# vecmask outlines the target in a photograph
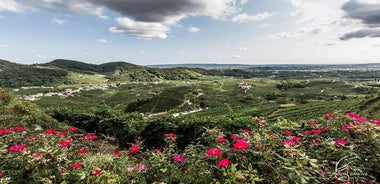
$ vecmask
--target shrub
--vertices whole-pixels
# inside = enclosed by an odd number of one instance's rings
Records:
[[[73,126],[58,130],[54,129],[36,130],[21,126],[3,127],[0,131],[0,183],[7,183],[375,183],[380,176],[380,157],[378,151],[380,147],[380,120],[368,119],[353,113],[338,115],[329,113],[322,118],[318,118],[309,122],[303,126],[299,123],[282,120],[275,123],[267,123],[264,118],[254,118],[251,124],[258,124],[252,129],[243,129],[233,132],[216,128],[208,128],[198,137],[199,143],[193,142],[181,150],[177,145],[177,141],[187,136],[184,131],[182,135],[171,132],[171,124],[152,123],[152,133],[144,136],[157,135],[153,138],[160,138],[163,142],[154,148],[145,147],[143,143],[151,139],[143,136],[135,137],[133,143],[120,150],[99,139],[97,135],[84,133]],[[165,129],[154,130],[161,127]]]

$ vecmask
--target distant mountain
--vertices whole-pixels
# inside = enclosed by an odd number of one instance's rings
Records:
[[[249,68],[255,66],[255,65],[236,64],[159,64],[157,65],[146,65],[147,67],[154,68],[196,68],[209,69],[207,70],[214,69],[240,69]]]
[[[95,73],[102,73],[113,72],[116,70],[127,70],[140,69],[144,68],[144,67],[125,62],[120,62],[122,61],[116,62],[112,62],[101,64],[99,65],[86,63],[78,61],[61,59],[56,59],[56,60],[43,64],[40,65],[43,66],[48,66],[55,67],[63,69],[70,71],[84,73],[90,73],[88,74]]]
[[[338,69],[344,69],[353,68],[357,69],[361,68],[376,69],[380,69],[380,63],[366,63],[362,64],[268,64],[260,65],[238,64],[164,64],[150,65],[146,65],[146,67],[155,68],[177,68],[181,67],[186,68],[198,68],[210,70],[214,70],[235,69],[252,69],[275,70],[302,70],[325,69],[329,69],[333,68]]]

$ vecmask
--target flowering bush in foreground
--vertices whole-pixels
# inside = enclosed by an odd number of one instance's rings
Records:
[[[219,129],[208,129],[204,135],[198,138],[202,144],[192,144],[180,151],[175,145],[177,135],[172,132],[168,132],[162,135],[167,143],[165,147],[157,148],[143,148],[144,137],[137,137],[136,142],[124,149],[109,149],[109,146],[101,142],[96,134],[80,134],[77,128],[69,127],[62,130],[49,129],[45,130],[35,130],[20,126],[0,128],[0,183],[175,183],[363,183],[375,183],[380,181],[380,120],[373,120],[351,113],[340,115],[329,113],[323,117],[303,124],[284,120],[273,123],[260,121],[254,130],[244,129],[238,132],[226,132]]]

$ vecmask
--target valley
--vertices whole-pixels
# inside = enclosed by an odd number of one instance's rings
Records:
[[[310,65],[282,66],[243,66],[246,68],[233,69],[207,65],[208,69],[202,68],[150,68],[121,62],[98,65],[88,64],[76,61],[56,60],[51,63],[31,65],[20,65],[4,61],[1,66],[0,75],[9,77],[1,80],[0,97],[1,106],[0,111],[0,138],[7,138],[1,144],[0,155],[9,157],[0,168],[14,181],[22,181],[26,179],[17,180],[18,176],[23,174],[28,175],[29,170],[15,167],[20,173],[16,172],[8,162],[15,160],[20,165],[38,164],[30,181],[55,175],[54,181],[84,182],[79,175],[88,181],[117,183],[128,181],[132,178],[143,183],[154,181],[190,181],[193,176],[208,173],[213,175],[204,178],[208,183],[218,177],[222,181],[236,180],[241,172],[248,176],[243,180],[265,183],[282,180],[289,171],[281,165],[286,164],[290,169],[294,181],[302,180],[320,183],[333,181],[340,176],[340,172],[323,176],[309,171],[319,168],[330,169],[336,167],[335,162],[348,154],[360,155],[360,162],[355,162],[354,169],[360,169],[368,176],[351,179],[357,181],[375,181],[379,175],[376,152],[370,151],[379,148],[378,136],[380,113],[380,68],[366,65],[354,66],[314,66]],[[213,146],[228,154],[223,154],[237,164],[224,168],[223,163],[216,164],[211,160],[205,161],[203,152],[212,149]],[[22,159],[13,153],[27,148],[39,152],[44,157],[54,158],[48,165],[38,161],[32,155]],[[114,170],[108,167],[118,164],[131,164],[138,168],[136,172],[127,173],[121,168]],[[38,140],[45,140],[44,144],[31,142],[23,144],[26,135]],[[62,168],[69,170],[70,180],[59,172]],[[69,164],[81,164],[86,163],[82,171]],[[230,143],[214,142],[222,138],[231,139]],[[237,142],[248,146],[244,149],[236,148]],[[176,159],[191,159],[191,161],[170,161]],[[95,172],[105,172],[101,175],[87,174]],[[181,168],[186,167],[190,172],[182,172]],[[70,158],[59,163],[67,154]],[[305,164],[299,167],[298,158]],[[52,171],[44,175],[44,168]],[[354,151],[356,146],[361,146],[360,151]],[[166,174],[165,168],[170,169],[171,174]],[[226,170],[235,167],[240,171]],[[245,161],[240,158],[248,153]],[[29,72],[20,73],[17,68]],[[162,148],[162,153],[153,151]],[[287,138],[294,133],[293,139]],[[221,172],[232,174],[225,176]]]

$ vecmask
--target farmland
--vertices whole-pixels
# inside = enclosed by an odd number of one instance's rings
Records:
[[[151,78],[136,71],[139,77],[126,76],[113,78],[114,73],[98,73],[99,68],[92,65],[83,72],[66,70],[68,79],[60,77],[60,81],[70,79],[68,83],[59,82],[52,86],[33,86],[2,89],[0,98],[2,107],[0,118],[2,143],[0,173],[6,176],[2,181],[29,182],[43,181],[77,183],[124,183],[131,180],[141,183],[163,182],[178,183],[189,181],[200,182],[244,183],[248,182],[265,183],[328,183],[350,181],[354,183],[378,182],[378,165],[379,133],[380,103],[378,70],[348,69],[288,69],[233,69],[211,70],[183,68],[176,69],[176,74],[164,74],[175,79]],[[351,166],[346,172],[336,169],[338,160]],[[45,163],[41,158],[52,158],[51,162]],[[32,102],[24,101],[28,97],[35,97]],[[193,76],[183,79],[183,72]],[[122,169],[121,165],[128,165],[129,170]],[[351,173],[359,173],[365,176],[356,176]],[[25,142],[27,135],[31,141]],[[9,163],[14,162],[19,163],[14,166]],[[29,155],[23,158],[20,154]],[[144,67],[143,71],[151,70]]]
[[[295,120],[304,117],[319,115],[335,109],[340,109],[360,111],[365,111],[368,115],[379,116],[377,110],[363,110],[368,108],[363,107],[365,101],[375,97],[379,88],[377,78],[352,79],[332,77],[326,78],[310,78],[303,79],[298,76],[284,80],[269,78],[244,78],[230,77],[204,76],[194,80],[165,80],[157,82],[129,82],[102,90],[98,89],[84,91],[63,99],[59,96],[42,97],[34,103],[45,109],[60,108],[68,107],[78,109],[94,108],[102,106],[107,106],[115,110],[126,112],[136,112],[148,114],[164,112],[174,113],[202,108],[203,111],[194,114],[215,116],[229,112],[239,113],[251,111],[251,115],[266,116],[273,119],[280,117]],[[75,86],[63,86],[52,89],[21,89],[17,92],[21,97],[39,92],[56,91],[62,91],[69,88],[75,89]],[[286,107],[287,103],[292,106]],[[86,85],[97,85],[90,83]]]

